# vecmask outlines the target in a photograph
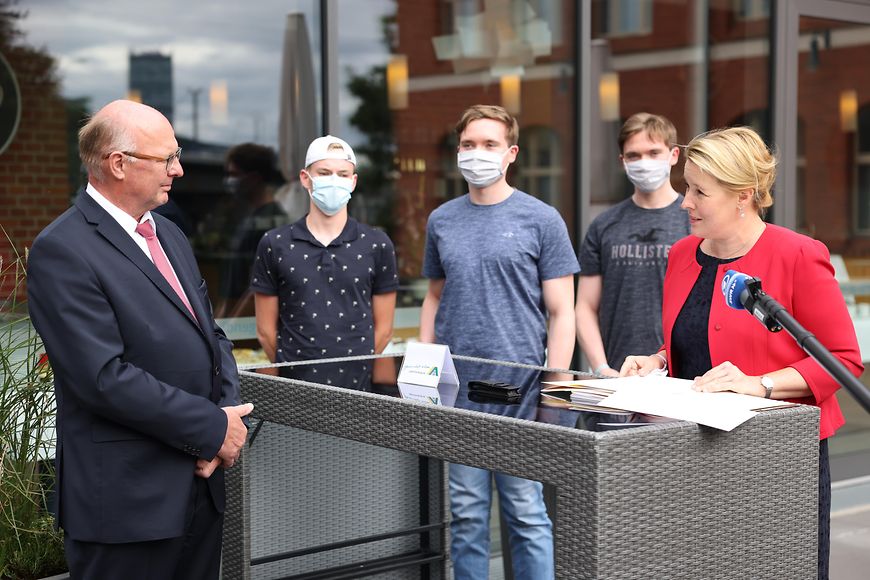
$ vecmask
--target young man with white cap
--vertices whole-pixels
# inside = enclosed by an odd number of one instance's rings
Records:
[[[305,167],[299,174],[301,183],[311,196],[309,212],[297,222],[268,231],[260,241],[252,274],[251,288],[255,295],[257,336],[270,361],[281,362],[380,353],[391,339],[398,281],[394,246],[385,233],[360,223],[348,216],[347,206],[357,182],[355,153],[344,140],[328,135],[314,140],[307,150]],[[359,388],[360,377],[341,377],[344,386]],[[320,377],[319,382],[336,382],[330,378]]]

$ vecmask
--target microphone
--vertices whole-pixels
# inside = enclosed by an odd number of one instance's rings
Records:
[[[784,307],[761,290],[761,280],[733,270],[728,270],[722,280],[721,288],[727,305],[737,310],[746,309],[770,331],[775,333],[783,329],[777,318],[779,313],[785,311]]]
[[[728,270],[722,280],[721,288],[728,306],[738,310],[745,308],[745,304],[751,297],[746,286],[747,280],[752,279],[748,275],[732,270]]]

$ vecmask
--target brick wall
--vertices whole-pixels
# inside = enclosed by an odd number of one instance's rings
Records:
[[[0,156],[0,223],[6,235],[0,234],[0,252],[5,268],[14,258],[16,252],[22,254],[41,230],[68,207],[70,198],[68,178],[67,131],[65,106],[54,83],[34,65],[33,52],[18,50],[6,54],[19,82],[23,107],[21,120],[15,138]],[[4,276],[0,284],[0,304],[8,297],[13,285],[12,276]]]

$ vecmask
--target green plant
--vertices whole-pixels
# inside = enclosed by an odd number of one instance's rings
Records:
[[[13,260],[4,264],[0,256],[0,288],[12,290],[5,296],[0,296],[0,425],[0,579],[26,579],[43,577],[63,571],[66,567],[64,559],[62,533],[54,528],[52,517],[47,508],[54,481],[53,457],[55,444],[55,408],[51,369],[44,354],[41,341],[30,323],[24,301],[19,299],[24,287],[26,257],[15,254]]]

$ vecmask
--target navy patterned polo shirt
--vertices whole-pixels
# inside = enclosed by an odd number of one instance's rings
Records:
[[[279,297],[279,311],[276,362],[374,354],[375,347],[371,296],[396,291],[398,286],[396,258],[393,244],[386,234],[349,218],[341,234],[327,246],[323,246],[310,232],[306,224],[306,216],[294,223],[270,230],[260,240],[252,273],[251,289],[255,292]]]

